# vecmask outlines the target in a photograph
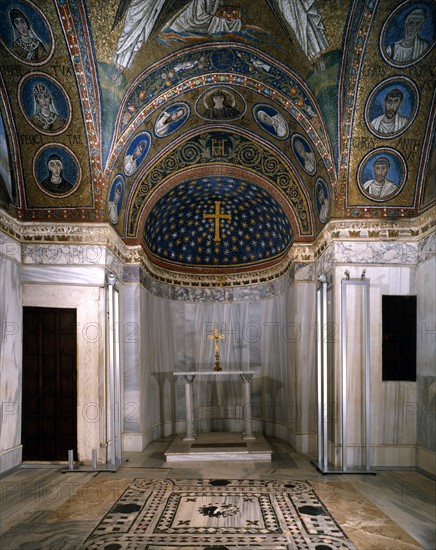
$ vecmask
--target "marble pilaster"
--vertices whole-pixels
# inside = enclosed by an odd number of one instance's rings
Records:
[[[22,454],[21,437],[21,389],[22,367],[22,335],[21,278],[19,261],[20,255],[20,245],[14,240],[0,232],[0,279],[2,288],[0,294],[0,423],[0,473],[9,469],[20,463]]]

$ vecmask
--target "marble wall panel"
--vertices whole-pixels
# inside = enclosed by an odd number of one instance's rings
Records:
[[[283,294],[289,285],[289,276],[287,275],[270,282],[260,284],[243,286],[207,288],[208,287],[193,287],[173,285],[163,282],[157,280],[151,276],[146,276],[144,280],[144,285],[150,293],[158,297],[176,301],[199,302],[207,302],[222,303],[248,301],[252,302],[271,298]]]
[[[436,248],[436,230],[429,235],[419,241],[418,246],[418,261],[420,264],[426,261],[431,259],[435,262]],[[434,262],[433,267],[434,269]]]
[[[2,234],[0,245],[0,279],[1,283],[0,302],[0,430],[0,473],[17,465],[21,460],[21,388],[22,366],[22,321],[20,265],[17,261],[20,255],[19,250],[19,244]]]
[[[147,325],[145,343],[141,353],[141,364],[145,374],[144,394],[145,430],[150,431],[160,424],[171,434],[180,427],[179,419],[185,419],[184,387],[174,379],[173,372],[188,370],[212,370],[215,362],[214,343],[208,337],[216,325],[225,337],[220,344],[220,361],[223,369],[234,370],[243,368],[260,369],[253,382],[253,400],[252,415],[258,426],[262,420],[267,424],[295,425],[300,419],[297,405],[291,394],[290,348],[295,339],[295,323],[289,326],[289,301],[286,295],[255,303],[192,303],[168,300],[147,293],[141,301],[141,317]],[[243,426],[243,414],[240,379],[236,379],[213,385],[205,380],[197,380],[194,386],[195,415],[201,430],[218,430],[241,431]]]
[[[417,399],[416,404],[411,404],[409,408],[412,417],[415,412],[417,427],[418,465],[422,469],[436,475],[436,363],[436,295],[435,291],[436,265],[436,231],[428,238],[421,241],[421,262],[417,268]]]
[[[140,327],[142,326],[140,316],[141,306],[140,301],[141,287],[139,283],[130,283],[124,285],[124,301],[122,331],[121,330],[124,353],[124,368],[123,372],[124,396],[123,414],[124,420],[124,432],[141,434],[143,429],[144,415],[140,408],[141,396],[141,382],[143,363],[142,365],[140,354],[141,348]],[[144,318],[144,325],[146,321]]]
[[[105,246],[94,244],[81,245],[63,244],[44,244],[40,243],[38,244],[24,244],[22,247],[22,263],[27,264],[52,265],[105,265],[108,253]]]
[[[58,265],[22,265],[22,279],[23,283],[32,284],[59,284],[57,283],[76,285],[94,285],[103,286],[105,283],[105,270],[104,266],[86,266],[74,265],[68,266]]]
[[[435,291],[436,281],[436,256],[435,252],[417,267],[417,322],[418,326],[417,339],[417,352],[418,374],[424,376],[436,376],[436,295]]]
[[[9,258],[9,259],[19,263],[21,262],[21,249],[22,245],[8,235],[0,231],[0,257],[3,259]]]
[[[366,278],[370,280],[370,405],[371,431],[370,440],[374,456],[380,461],[377,465],[390,465],[382,461],[389,460],[389,453],[375,448],[390,447],[406,448],[410,450],[402,454],[408,460],[413,456],[416,443],[416,419],[408,418],[405,412],[411,403],[416,403],[416,382],[382,382],[382,295],[412,295],[416,293],[415,267],[388,265],[382,267],[369,264],[358,265],[350,263],[335,269],[333,296],[334,320],[340,331],[341,323],[341,281],[344,277],[344,270],[349,271],[351,279],[360,277],[363,269],[366,269]],[[363,296],[360,289],[347,286],[347,357],[347,443],[352,449],[348,454],[350,465],[359,465],[362,455],[361,446],[364,442],[364,353]],[[341,399],[341,352],[340,345],[341,335],[339,330],[337,344],[333,345],[333,353],[335,369],[335,396],[336,410],[339,410]],[[341,421],[335,424],[335,441],[338,446],[341,440]],[[395,465],[414,466],[414,458],[411,462]]]
[[[380,242],[366,241],[343,241],[334,243],[334,263],[365,264],[384,264],[388,265],[395,264],[405,264],[416,265],[418,258],[418,244],[413,242],[387,241]]]
[[[287,307],[287,314],[289,319],[286,337],[290,345],[290,358],[287,377],[289,401],[287,424],[292,433],[293,445],[299,452],[314,452],[315,448],[307,446],[314,441],[313,437],[316,432],[317,410],[317,403],[316,388],[317,384],[316,371],[316,340],[315,319],[316,297],[315,283],[311,282],[293,284],[290,290]]]

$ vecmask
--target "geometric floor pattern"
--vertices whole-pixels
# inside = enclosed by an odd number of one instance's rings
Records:
[[[180,550],[334,550],[341,549],[356,550],[353,545],[306,481],[284,480],[279,481],[210,479],[135,479],[100,522],[81,547],[82,550]]]

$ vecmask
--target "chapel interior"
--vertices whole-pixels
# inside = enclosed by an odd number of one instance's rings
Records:
[[[0,481],[2,486],[0,532],[6,548],[79,548],[126,478],[311,479],[328,502],[330,512],[354,544],[335,548],[435,548],[436,405],[435,236],[436,191],[435,84],[436,4],[428,0],[0,0],[0,56]],[[96,501],[80,501],[80,489],[92,479],[111,489]],[[51,498],[35,499],[34,487],[64,487],[67,478],[75,489]],[[322,484],[330,483],[339,491],[332,496]],[[64,514],[70,498],[79,508]],[[384,513],[387,523],[373,527]],[[21,491],[32,484],[31,497]]]

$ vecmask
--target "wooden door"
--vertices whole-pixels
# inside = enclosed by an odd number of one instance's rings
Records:
[[[23,333],[22,430],[23,460],[53,461],[68,460],[68,450],[74,450],[74,457],[77,458],[77,366],[76,309],[23,307]]]

